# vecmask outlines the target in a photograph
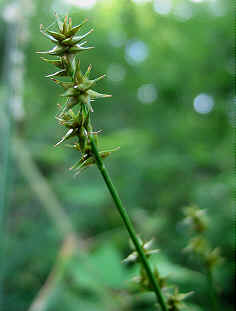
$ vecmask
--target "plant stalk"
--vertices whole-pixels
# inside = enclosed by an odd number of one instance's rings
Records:
[[[211,269],[208,266],[207,271],[207,276],[209,287],[209,292],[211,301],[212,309],[213,311],[217,311],[218,309],[216,298],[216,295],[214,285],[213,277]]]
[[[108,172],[98,151],[92,134],[90,134],[89,137],[91,145],[92,151],[96,160],[96,164],[102,175],[111,195],[119,213],[122,219],[132,241],[135,247],[143,266],[152,285],[158,302],[160,305],[163,311],[168,311],[168,309],[160,288],[156,279],[155,278],[150,265],[148,261],[141,245],[137,237],[137,233],[135,231],[134,227],[126,210],[122,203],[118,193],[114,185],[113,184]]]

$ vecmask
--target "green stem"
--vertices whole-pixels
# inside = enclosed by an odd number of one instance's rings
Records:
[[[155,293],[157,298],[158,303],[160,304],[163,311],[168,311],[168,309],[163,296],[161,290],[155,277],[153,273],[150,265],[146,257],[142,247],[138,239],[133,225],[126,210],[123,205],[116,189],[112,182],[108,172],[100,156],[95,143],[94,138],[92,134],[90,134],[89,137],[91,145],[92,151],[95,157],[97,166],[101,173],[108,188],[116,206],[119,213],[130,236],[145,270]]]
[[[210,297],[212,308],[213,311],[217,311],[218,309],[217,304],[215,291],[213,278],[212,271],[210,268],[207,268],[207,277],[209,285],[209,291]]]

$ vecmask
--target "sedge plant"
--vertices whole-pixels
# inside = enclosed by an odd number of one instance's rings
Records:
[[[140,275],[136,280],[144,288],[153,292],[156,296],[158,306],[163,311],[176,311],[180,310],[181,302],[188,294],[180,294],[176,289],[172,294],[163,292],[164,283],[157,270],[152,268],[148,259],[151,254],[156,252],[156,250],[150,250],[151,242],[145,242],[141,241],[136,232],[126,209],[123,205],[116,189],[104,164],[104,158],[108,157],[114,150],[104,150],[100,151],[98,148],[98,132],[93,129],[92,123],[93,105],[94,101],[98,99],[111,97],[111,95],[103,94],[97,92],[93,89],[95,84],[100,80],[106,76],[104,75],[91,80],[90,75],[92,67],[90,64],[85,74],[81,69],[79,54],[89,51],[93,47],[86,47],[84,40],[93,30],[81,35],[78,34],[82,27],[87,21],[87,20],[76,26],[72,26],[72,20],[66,16],[63,23],[57,15],[56,16],[58,31],[53,31],[45,28],[41,24],[40,29],[41,33],[51,41],[55,45],[51,50],[39,53],[55,57],[52,59],[41,57],[42,60],[59,68],[56,72],[47,76],[49,78],[64,90],[62,95],[65,99],[65,103],[63,107],[59,107],[60,111],[56,117],[60,124],[67,129],[66,133],[55,146],[58,146],[64,142],[73,139],[73,143],[70,145],[80,156],[79,160],[70,168],[77,176],[84,169],[92,165],[96,165],[100,172],[110,193],[116,207],[123,221],[125,227],[134,246],[134,252],[124,261],[135,261],[141,264]],[[67,81],[61,80],[67,76]]]
[[[216,311],[218,310],[218,298],[216,293],[215,284],[213,276],[215,267],[219,264],[222,263],[223,259],[220,253],[220,248],[218,247],[213,248],[207,238],[206,233],[208,229],[208,220],[205,209],[201,209],[194,205],[184,208],[184,222],[188,225],[190,230],[192,234],[191,238],[188,243],[188,244],[184,250],[185,251],[193,255],[199,260],[203,269],[202,269],[205,274],[207,278],[209,290],[210,301],[212,306],[211,310]]]

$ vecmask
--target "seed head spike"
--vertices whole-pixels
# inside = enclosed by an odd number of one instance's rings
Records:
[[[86,19],[80,24],[72,27],[72,19],[66,16],[62,22],[56,13],[55,15],[59,31],[54,31],[44,28],[42,24],[40,28],[41,33],[56,45],[50,50],[37,53],[44,54],[54,55],[58,57],[53,60],[41,57],[42,60],[54,65],[60,69],[54,73],[47,75],[52,81],[65,89],[65,92],[60,96],[67,97],[67,100],[63,107],[59,106],[61,111],[56,118],[60,124],[68,128],[67,132],[55,146],[59,145],[66,140],[76,136],[78,140],[75,144],[73,148],[82,153],[81,159],[71,169],[76,169],[76,175],[83,169],[95,163],[95,160],[91,152],[91,143],[89,139],[89,135],[93,134],[97,145],[97,136],[99,132],[93,131],[91,124],[90,114],[93,110],[91,103],[98,98],[112,97],[111,95],[99,93],[91,89],[95,83],[104,78],[105,74],[94,79],[88,79],[92,68],[90,64],[85,73],[82,72],[79,59],[78,60],[75,54],[92,49],[94,47],[85,47],[87,41],[83,41],[87,36],[93,32],[93,28],[81,35],[75,35],[88,20]],[[102,158],[106,158],[112,152],[117,149],[101,151],[99,153]],[[71,82],[62,81],[55,78],[64,76],[71,77]],[[80,107],[78,112],[72,110],[77,104]]]

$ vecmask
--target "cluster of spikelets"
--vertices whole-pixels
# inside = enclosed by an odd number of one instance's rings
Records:
[[[205,235],[208,228],[208,223],[206,213],[206,211],[195,206],[191,206],[184,209],[185,219],[184,217],[184,222],[189,225],[193,235],[184,251],[192,253],[197,256],[203,263],[206,269],[210,271],[219,263],[222,261],[222,257],[221,257],[219,248],[212,248],[209,243]]]
[[[159,272],[157,266],[154,267],[153,273],[159,285],[166,302],[169,311],[179,311],[186,307],[183,301],[193,293],[193,292],[184,293],[180,293],[177,287],[167,284],[167,277],[162,277]],[[129,263],[140,264],[139,275],[133,278],[132,281],[133,282],[138,285],[138,286],[142,291],[146,291],[150,292],[154,291],[146,272],[142,265],[138,254],[131,243],[132,252],[127,258],[122,261],[125,263]],[[157,249],[151,249],[153,243],[153,239],[147,242],[144,242],[139,238],[140,243],[147,258],[154,254],[158,253],[160,251]]]
[[[40,29],[42,34],[56,45],[51,50],[37,53],[55,56],[54,60],[41,57],[42,60],[57,67],[59,69],[54,73],[46,76],[65,90],[61,96],[67,98],[64,107],[59,107],[60,111],[57,117],[59,123],[69,129],[66,133],[56,145],[57,146],[71,138],[77,138],[75,142],[70,146],[81,153],[81,159],[71,167],[77,175],[83,169],[95,163],[95,159],[93,155],[90,140],[91,134],[95,139],[96,144],[98,132],[94,132],[91,124],[92,102],[99,98],[111,97],[110,95],[102,94],[91,89],[95,83],[104,77],[104,75],[95,79],[90,79],[91,64],[85,73],[82,72],[79,59],[76,56],[78,53],[92,49],[92,47],[85,47],[86,41],[82,41],[94,30],[92,29],[84,35],[76,35],[87,21],[87,19],[79,25],[73,27],[71,18],[65,17],[64,23],[56,15],[58,30],[57,32],[46,29],[41,25]],[[153,272],[162,291],[165,297],[169,311],[177,311],[182,310],[183,304],[183,300],[192,293],[181,294],[176,287],[170,287],[166,285],[166,279],[160,276],[156,267]],[[133,280],[139,284],[142,289],[146,291],[154,291],[146,272],[141,264],[140,271],[140,275]],[[147,258],[153,254],[158,252],[158,250],[151,250],[152,241],[144,243],[140,239],[140,243]],[[138,254],[135,250],[123,261],[128,262],[141,263]],[[98,152],[102,158],[108,157],[113,150],[104,151]],[[70,77],[70,82],[66,81],[55,79],[59,77]]]
[[[92,67],[91,64],[85,73],[81,72],[80,61],[76,55],[81,52],[92,49],[92,47],[85,47],[86,41],[83,40],[94,30],[92,29],[84,35],[77,35],[81,28],[87,21],[87,20],[76,26],[72,26],[72,20],[66,16],[63,23],[56,14],[58,30],[57,32],[46,29],[41,24],[40,29],[42,34],[56,45],[51,50],[37,53],[55,56],[57,58],[51,59],[41,57],[42,60],[57,67],[59,69],[54,73],[46,76],[65,90],[61,96],[67,98],[64,107],[59,106],[60,112],[57,117],[59,123],[68,129],[66,133],[55,146],[59,145],[65,141],[73,137],[77,138],[75,143],[69,146],[81,152],[81,159],[70,168],[75,170],[76,175],[83,169],[95,163],[91,148],[89,137],[93,134],[96,144],[98,132],[93,132],[91,121],[91,114],[93,111],[92,102],[99,98],[111,97],[111,95],[103,94],[97,92],[92,89],[96,82],[102,79],[106,75],[93,79],[89,78]],[[98,152],[102,158],[107,157],[114,150]],[[58,77],[70,77],[70,82],[56,79]]]

